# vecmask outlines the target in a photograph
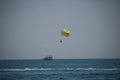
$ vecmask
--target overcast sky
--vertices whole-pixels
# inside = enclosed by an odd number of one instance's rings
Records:
[[[45,56],[51,54],[54,58],[58,59],[69,58],[120,58],[120,1],[118,0],[0,0],[0,59],[41,59]],[[61,37],[60,31],[64,28],[68,29],[72,32],[71,33],[70,37],[64,38],[66,37]],[[60,39],[64,40],[62,41],[64,42],[60,43]]]

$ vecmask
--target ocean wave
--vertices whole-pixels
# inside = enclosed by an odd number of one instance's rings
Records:
[[[76,68],[76,70],[103,70],[105,71],[108,70],[106,71],[111,70],[120,70],[120,68]]]
[[[99,70],[103,71],[101,70],[105,71],[109,71],[120,70],[120,68],[110,68],[106,69],[92,68],[23,68],[21,69],[0,69],[0,71],[56,71],[54,70],[59,71],[64,71],[64,70],[69,71],[73,71],[77,70],[75,71],[82,70],[97,70],[95,71]]]

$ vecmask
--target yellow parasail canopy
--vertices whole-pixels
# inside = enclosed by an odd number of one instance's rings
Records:
[[[71,36],[70,35],[70,31],[66,29],[64,29],[61,31],[61,35],[67,37]]]

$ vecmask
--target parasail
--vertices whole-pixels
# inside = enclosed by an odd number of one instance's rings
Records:
[[[65,37],[69,37],[70,35],[70,31],[66,29],[64,29],[61,31],[61,35]]]
[[[68,29],[65,29],[61,30],[61,36],[65,37],[69,37],[70,35],[70,31]],[[60,43],[62,43],[62,40],[60,40]]]

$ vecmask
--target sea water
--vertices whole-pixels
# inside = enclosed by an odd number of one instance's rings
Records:
[[[0,60],[0,80],[120,80],[120,59],[56,59],[54,60]]]

